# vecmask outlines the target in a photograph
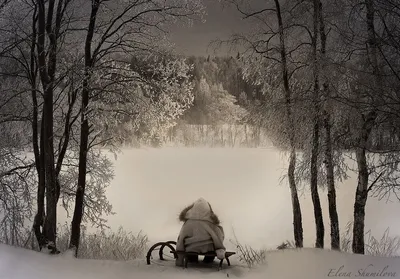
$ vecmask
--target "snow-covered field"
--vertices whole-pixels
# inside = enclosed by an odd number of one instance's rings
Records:
[[[125,229],[135,232],[142,230],[148,235],[151,243],[161,240],[176,240],[181,224],[177,221],[177,216],[182,208],[201,196],[209,201],[222,221],[228,239],[233,237],[233,229],[241,243],[250,245],[254,248],[274,248],[284,241],[293,239],[292,217],[290,195],[286,180],[280,183],[281,175],[285,173],[286,161],[284,155],[275,149],[190,148],[163,148],[161,149],[140,149],[124,150],[115,163],[115,177],[108,191],[108,196],[117,214],[109,217],[109,225],[116,230],[121,224]],[[379,201],[372,198],[368,200],[366,211],[366,228],[371,229],[374,236],[380,238],[386,228],[390,226],[390,235],[400,235],[400,225],[398,218],[400,203],[395,201]],[[337,203],[341,228],[351,221],[356,181],[356,174],[350,174],[351,178],[338,186]],[[315,229],[310,192],[306,192],[300,197],[303,216],[305,246],[312,247],[315,241]],[[320,191],[326,231],[326,247],[330,244],[327,198],[326,192]]]
[[[133,278],[156,279],[162,278],[169,279],[204,278],[216,279],[222,278],[275,279],[318,279],[334,277],[359,278],[400,278],[400,267],[398,258],[386,258],[346,254],[325,250],[310,249],[278,251],[268,253],[266,264],[251,270],[241,266],[233,259],[231,267],[225,267],[220,271],[212,267],[190,267],[186,269],[175,267],[172,261],[156,264],[146,265],[143,259],[129,262],[120,262],[92,260],[78,260],[67,254],[54,256],[8,246],[0,245],[0,279],[70,279],[74,278],[81,279],[118,279]]]

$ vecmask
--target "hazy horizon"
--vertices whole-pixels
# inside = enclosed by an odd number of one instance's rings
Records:
[[[208,200],[221,220],[227,236],[225,242],[229,247],[234,231],[239,241],[255,248],[275,248],[284,241],[293,239],[292,211],[289,188],[286,180],[280,183],[281,177],[286,171],[286,156],[275,148],[183,148],[165,147],[159,148],[124,149],[115,162],[115,177],[107,191],[107,196],[117,214],[108,217],[108,224],[115,232],[120,225],[126,230],[136,233],[142,231],[149,236],[150,244],[159,241],[176,240],[182,224],[177,219],[180,210],[201,196]],[[400,209],[400,203],[387,203],[369,197],[366,209],[366,232],[371,228],[373,237],[380,238],[385,230],[390,226],[390,235],[400,235],[400,226],[396,225],[397,213]],[[348,222],[352,221],[356,180],[356,175],[350,173],[351,178],[343,183],[338,183],[337,204],[341,232],[343,232]],[[313,247],[315,240],[315,230],[313,210],[310,193],[307,191],[299,193],[303,217],[304,243],[306,247]],[[329,218],[326,191],[319,190],[325,225],[325,247],[330,249],[330,237]],[[58,221],[63,222],[63,217]]]

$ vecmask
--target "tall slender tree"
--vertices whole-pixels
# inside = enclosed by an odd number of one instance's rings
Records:
[[[293,104],[292,95],[289,83],[289,74],[287,62],[287,57],[285,37],[284,28],[280,4],[279,0],[274,0],[275,4],[275,10],[278,24],[279,48],[281,60],[281,71],[285,96],[287,117],[289,125],[289,137],[290,149],[288,173],[289,185],[291,193],[293,216],[294,236],[296,247],[303,247],[303,238],[302,217],[299,199],[298,197],[295,177],[296,159],[296,154],[294,121],[292,109]]]
[[[364,231],[365,225],[365,210],[366,204],[370,190],[369,179],[369,173],[366,153],[368,148],[368,143],[372,130],[376,124],[377,115],[379,114],[374,104],[369,112],[363,115],[363,121],[360,133],[358,139],[358,146],[356,149],[356,156],[358,168],[358,184],[356,190],[354,208],[353,240],[352,245],[353,253],[361,254],[365,253]],[[375,28],[375,0],[366,0],[365,4],[366,12],[367,41],[368,51],[368,58],[372,71],[373,79],[372,94],[376,96],[383,88],[381,81],[381,77],[380,68],[378,62],[378,41]],[[376,97],[373,100],[377,101],[380,99]]]
[[[84,75],[82,91],[81,106],[81,125],[80,134],[79,157],[79,166],[78,181],[75,199],[75,205],[73,217],[71,225],[71,235],[70,248],[76,247],[76,255],[77,257],[80,235],[80,229],[83,213],[83,207],[86,184],[87,163],[87,159],[89,139],[89,125],[87,117],[87,111],[89,103],[89,94],[90,90],[89,87],[90,73],[92,69],[94,61],[94,58],[92,54],[92,41],[96,24],[97,14],[100,4],[100,0],[93,0],[91,6],[91,11],[87,34],[86,34],[84,58],[85,63],[84,68]]]
[[[334,170],[332,139],[332,132],[331,134],[332,126],[329,105],[331,101],[330,98],[330,91],[328,79],[328,72],[327,68],[328,64],[328,59],[326,51],[327,39],[323,9],[323,5],[321,1],[319,1],[319,28],[321,43],[321,62],[322,96],[323,102],[322,117],[323,129],[325,133],[324,142],[324,162],[326,174],[326,180],[328,192],[328,201],[330,224],[331,248],[334,250],[340,250],[340,242],[339,221],[336,204],[336,194]]]
[[[319,15],[320,9],[318,0],[313,0],[313,32],[311,36],[313,77],[313,106],[314,110],[313,114],[313,125],[312,146],[310,168],[311,179],[310,183],[312,200],[314,208],[314,215],[316,227],[316,241],[315,246],[318,248],[324,248],[324,227],[321,204],[318,191],[318,159],[320,151],[320,110],[321,112],[320,103],[320,58],[318,54],[319,20],[320,16]]]
[[[44,236],[37,236],[42,247],[44,241],[53,252],[57,252],[56,245],[57,217],[57,206],[60,189],[56,179],[54,147],[54,119],[53,115],[54,107],[54,94],[57,69],[59,41],[61,37],[61,27],[65,12],[70,0],[59,0],[61,1],[49,0],[47,3],[43,0],[34,1],[37,6],[37,31],[33,28],[37,34],[37,60],[40,79],[43,90],[43,107],[41,135],[42,154],[40,158],[43,170],[40,170],[44,177],[39,185],[38,196],[38,205],[37,224],[40,223],[44,205],[42,195],[46,194],[46,212],[43,227]],[[43,181],[44,179],[45,191],[43,189]],[[37,234],[40,231],[36,230]]]
[[[293,75],[300,68],[292,61],[293,53],[302,45],[293,46],[288,40],[288,34],[295,25],[285,18],[279,0],[265,2],[263,7],[248,5],[239,0],[224,0],[228,3],[233,5],[241,14],[244,20],[254,20],[255,26],[261,27],[250,34],[234,34],[228,43],[245,47],[240,59],[247,65],[243,71],[246,79],[263,88],[264,98],[260,100],[259,108],[254,108],[257,117],[266,118],[268,112],[276,116],[276,112],[285,119],[284,124],[280,121],[261,119],[256,122],[261,123],[268,123],[270,131],[281,137],[282,144],[289,152],[287,175],[291,197],[293,216],[293,226],[294,238],[296,247],[303,247],[303,237],[302,214],[299,199],[295,173],[297,161],[297,153],[298,143],[296,138],[298,129],[295,124],[295,98],[293,92]],[[270,106],[269,100],[277,102]],[[274,92],[279,92],[278,96],[274,96]]]

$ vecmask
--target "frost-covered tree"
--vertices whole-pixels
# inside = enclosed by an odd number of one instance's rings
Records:
[[[218,85],[213,85],[209,88],[210,94],[206,104],[206,108],[207,110],[206,114],[209,120],[209,123],[216,124],[237,124],[246,117],[246,110],[242,107],[237,104],[236,96],[231,95],[228,91],[223,88],[222,84]]]
[[[121,137],[125,140],[141,130],[149,130],[142,136],[150,138],[161,137],[165,132],[192,102],[191,85],[188,79],[189,65],[182,59],[167,54],[166,28],[168,24],[189,21],[202,14],[201,1],[126,1],[114,2],[106,1],[54,0],[45,2],[39,0],[34,2],[22,1],[7,2],[7,12],[2,11],[1,26],[1,76],[16,84],[9,92],[13,98],[23,93],[29,97],[18,103],[27,115],[23,120],[29,129],[22,130],[29,142],[37,172],[35,192],[37,202],[34,228],[40,248],[48,246],[56,253],[56,217],[57,205],[60,198],[66,209],[71,209],[71,203],[83,178],[88,180],[86,191],[79,195],[80,200],[76,204],[82,209],[85,205],[85,211],[75,210],[81,219],[104,226],[102,215],[112,213],[104,192],[112,177],[111,166],[107,158],[97,154],[96,147],[107,145],[117,146]],[[132,57],[142,59],[142,66],[130,61]],[[4,105],[1,112],[6,112]]]
[[[79,170],[71,235],[70,247],[78,251],[80,232],[80,226],[83,215],[87,168],[87,155],[90,148],[96,142],[96,138],[99,133],[89,127],[97,122],[89,113],[109,110],[114,119],[127,116],[136,120],[137,114],[142,112],[137,110],[138,100],[143,99],[147,100],[140,105],[150,104],[150,108],[155,104],[159,107],[164,106],[164,110],[156,121],[161,127],[181,114],[181,109],[191,102],[190,92],[184,87],[186,71],[178,67],[183,63],[175,63],[161,59],[154,69],[136,68],[136,72],[129,68],[127,63],[113,61],[120,59],[122,55],[137,57],[142,55],[149,56],[162,54],[165,46],[162,41],[167,31],[166,24],[175,23],[179,20],[187,20],[202,14],[202,8],[201,1],[178,1],[174,0],[166,1],[141,0],[137,1],[115,1],[93,0],[87,7],[87,12],[79,16],[88,20],[82,35],[84,42],[81,52],[83,56],[83,70],[81,96],[81,113],[79,155]],[[180,106],[179,101],[183,101],[184,105]]]
[[[331,7],[335,11],[336,19],[333,30],[338,39],[336,50],[337,55],[333,61],[337,66],[334,71],[338,77],[335,100],[340,102],[342,108],[341,125],[341,137],[342,147],[352,151],[352,158],[356,163],[357,182],[354,206],[354,219],[352,249],[354,253],[364,254],[365,248],[364,240],[365,214],[365,209],[368,198],[376,194],[380,197],[388,197],[389,193],[397,194],[397,178],[393,171],[399,162],[399,153],[397,148],[393,148],[390,140],[380,145],[375,144],[378,138],[384,139],[389,134],[395,135],[398,127],[396,117],[397,96],[396,92],[399,80],[393,70],[399,66],[387,57],[398,57],[398,52],[393,48],[392,39],[396,37],[400,26],[394,23],[398,17],[398,7],[391,1],[378,1],[373,0],[362,3],[356,3],[352,1],[340,1]]]
[[[236,97],[226,90],[221,83],[210,83],[205,77],[201,77],[199,81],[195,81],[196,85],[194,91],[194,105],[188,113],[194,115],[198,123],[212,125],[230,124],[232,125],[240,123],[247,115],[246,109],[239,105]]]
[[[243,73],[247,80],[251,81],[260,88],[263,95],[257,107],[252,109],[252,122],[261,123],[266,127],[272,138],[280,139],[280,146],[289,151],[289,164],[287,174],[291,195],[293,215],[294,239],[297,247],[303,247],[303,238],[302,215],[299,201],[295,175],[297,160],[297,151],[299,140],[299,131],[305,131],[304,127],[298,126],[296,122],[297,117],[295,104],[301,93],[303,84],[299,83],[294,77],[302,67],[295,55],[295,51],[301,51],[302,43],[289,40],[289,34],[303,35],[301,31],[292,31],[290,27],[293,21],[293,16],[288,13],[288,7],[278,0],[265,2],[261,7],[239,0],[225,0],[235,6],[244,19],[251,21],[255,26],[253,31],[246,34],[233,34],[228,43],[244,48],[239,58],[244,62]]]
[[[350,165],[345,165],[343,155],[346,151],[356,163],[358,178],[354,207],[353,248],[354,253],[364,253],[364,233],[365,207],[368,197],[374,194],[380,198],[388,197],[390,192],[397,196],[399,178],[395,175],[399,160],[399,150],[392,144],[398,141],[398,90],[399,86],[398,69],[399,40],[398,8],[394,2],[376,0],[360,3],[352,1],[265,1],[261,7],[245,1],[225,0],[237,8],[246,20],[254,20],[254,32],[233,36],[229,43],[235,43],[245,50],[238,55],[245,65],[244,72],[254,83],[261,85],[263,96],[258,103],[251,106],[251,120],[263,124],[275,143],[283,149],[300,151],[292,174],[298,186],[311,184],[315,201],[317,190],[316,185],[327,186],[331,227],[331,245],[334,250],[339,248],[338,220],[335,197],[335,181],[346,178]],[[317,222],[317,246],[321,246],[322,234],[321,209],[314,202]],[[291,113],[292,123],[288,117]]]

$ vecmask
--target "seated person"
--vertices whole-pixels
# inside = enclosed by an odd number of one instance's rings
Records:
[[[202,253],[215,252],[218,259],[224,259],[226,249],[223,244],[224,238],[224,233],[223,229],[220,225],[220,221],[213,211],[210,204],[202,198],[200,198],[191,205],[187,207],[180,213],[179,218],[180,221],[184,222],[177,240],[176,250],[181,251]],[[183,266],[183,257],[179,254],[175,264],[178,266]],[[209,263],[213,262],[215,257],[211,256],[212,257],[204,257],[203,262]],[[198,256],[187,258],[191,262],[198,262]]]

